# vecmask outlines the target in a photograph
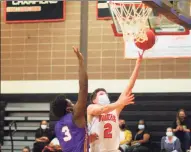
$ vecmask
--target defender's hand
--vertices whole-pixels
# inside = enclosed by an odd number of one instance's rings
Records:
[[[84,60],[82,55],[80,51],[77,49],[79,48],[73,47],[74,52],[76,55],[79,61],[83,61]]]

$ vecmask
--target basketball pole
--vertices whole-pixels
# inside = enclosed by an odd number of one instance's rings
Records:
[[[80,19],[81,17],[80,23],[81,21],[80,26],[80,50],[84,58],[84,63],[87,70],[87,57],[88,53],[87,55],[88,41],[88,3],[89,5],[88,0],[81,0],[81,7],[80,14],[81,12]]]

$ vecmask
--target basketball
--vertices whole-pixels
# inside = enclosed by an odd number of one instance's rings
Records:
[[[155,35],[153,31],[150,29],[149,28],[146,32],[148,40],[146,40],[143,42],[135,42],[136,46],[140,49],[144,51],[150,49],[154,46],[155,42],[156,38],[155,40]]]

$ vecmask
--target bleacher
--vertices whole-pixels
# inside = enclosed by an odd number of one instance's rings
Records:
[[[186,110],[189,117],[191,116],[191,93],[174,94],[170,94],[166,93],[168,94],[140,94],[136,96],[136,104],[131,106],[126,107],[121,114],[121,117],[125,119],[130,129],[131,130],[135,132],[136,127],[137,123],[137,120],[143,119],[145,120],[150,132],[151,132],[152,144],[155,150],[159,152],[160,146],[161,137],[166,135],[165,133],[167,127],[171,127],[173,122],[176,118],[177,111],[182,108]]]
[[[17,125],[17,132],[13,135],[14,145],[14,152],[20,152],[24,146],[29,146],[32,148],[34,141],[35,130],[39,127],[40,120],[49,120],[50,102],[52,100],[55,98],[56,94],[31,94],[29,95],[2,95],[2,99],[7,102],[5,117],[5,125],[4,130],[5,134],[4,139],[4,144],[2,148],[3,152],[11,152],[11,145],[9,133],[9,125],[12,121],[16,121]],[[130,130],[135,131],[137,122],[140,119],[144,119],[146,122],[152,135],[153,144],[156,149],[159,145],[161,137],[165,135],[165,131],[167,127],[171,126],[173,120],[175,119],[177,110],[183,107],[188,113],[191,117],[191,93],[185,93],[183,94],[136,94],[136,104],[126,107],[121,114],[120,117],[126,120],[127,123]],[[75,102],[77,98],[77,94],[69,94],[66,96]],[[115,101],[120,94],[110,94],[110,100]],[[160,151],[157,148],[155,152]],[[11,129],[14,130],[14,127]]]
[[[3,144],[4,130],[4,124],[5,110],[6,102],[4,101],[0,101],[0,149],[2,144]]]
[[[36,129],[40,126],[40,121],[43,120],[49,120],[49,113],[50,107],[49,102],[28,102],[30,103],[24,102],[16,102],[8,101],[7,107],[5,109],[6,113],[5,120],[5,124],[6,124],[4,128],[5,134],[4,139],[3,152],[10,152],[11,150],[11,144],[10,140],[11,140],[10,136],[9,125],[12,121],[15,121],[17,125],[17,130],[14,134],[13,138],[14,144],[14,152],[20,152],[21,150],[24,146],[28,146],[32,149],[35,138],[35,133]],[[13,125],[12,130],[12,132],[15,128]]]

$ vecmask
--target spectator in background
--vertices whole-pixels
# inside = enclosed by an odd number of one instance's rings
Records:
[[[35,142],[33,148],[33,152],[42,152],[42,151],[46,145],[48,145],[50,141],[51,137],[51,133],[50,129],[47,128],[47,121],[42,121],[40,124],[40,128],[37,129],[35,136]]]
[[[162,137],[161,142],[161,152],[182,152],[180,140],[175,136],[173,134],[173,129],[171,128],[167,128],[166,132],[166,136]]]
[[[173,127],[173,132],[175,133],[176,137],[178,137],[180,140],[183,151],[185,151],[189,149],[190,147],[190,130],[191,126],[190,122],[187,117],[186,114],[185,110],[184,109],[180,109],[177,113],[176,119],[173,123],[172,129]]]
[[[125,120],[119,120],[120,134],[120,149],[122,152],[126,152],[132,140],[132,135],[131,131],[127,130],[127,127],[125,123]]]
[[[128,148],[128,152],[149,152],[150,150],[149,151],[150,147],[150,133],[148,132],[146,124],[144,120],[139,120],[137,128],[137,132],[134,138],[134,141],[131,142],[131,146]]]
[[[55,137],[50,143],[48,146],[45,146],[42,152],[62,152],[62,150],[58,139]],[[97,134],[93,134],[89,135],[89,141],[90,143],[93,142],[98,139],[98,138]]]
[[[22,151],[23,152],[30,152],[30,148],[27,146],[23,148]]]

